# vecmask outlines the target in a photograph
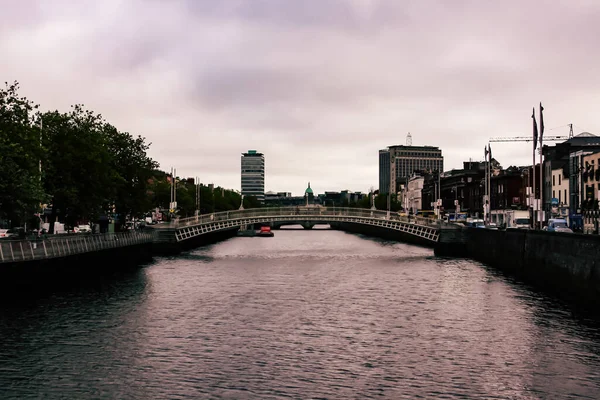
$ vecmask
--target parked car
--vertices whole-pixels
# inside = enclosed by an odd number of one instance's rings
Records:
[[[92,231],[90,225],[79,225],[79,226],[74,228],[74,231],[78,233],[91,233]]]
[[[0,238],[7,238],[15,235],[14,234],[12,231],[13,230],[5,229],[0,229]]]
[[[573,231],[569,228],[566,220],[564,219],[548,219],[548,225],[543,229],[549,232],[554,232],[573,233]]]

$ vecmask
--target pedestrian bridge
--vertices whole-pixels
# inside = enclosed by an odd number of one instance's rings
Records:
[[[262,208],[238,210],[207,214],[187,218],[175,219],[171,223],[157,225],[158,235],[164,241],[173,241],[173,233],[175,241],[180,242],[213,232],[229,230],[247,226],[252,227],[256,224],[269,224],[275,226],[286,224],[299,224],[304,225],[346,223],[378,227],[384,229],[414,236],[435,243],[439,240],[440,227],[438,221],[432,219],[417,217],[404,217],[392,212],[366,209],[312,206],[299,207]]]

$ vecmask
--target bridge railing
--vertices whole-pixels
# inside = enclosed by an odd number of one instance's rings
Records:
[[[12,240],[4,239],[0,240],[0,263],[19,262],[68,256],[78,254],[153,242],[154,233],[151,231],[129,231],[127,232],[96,234],[52,235],[42,238],[27,240]]]
[[[293,207],[261,208],[228,211],[216,213],[199,215],[192,217],[177,219],[171,222],[169,226],[175,228],[230,220],[263,217],[292,216],[296,216],[300,219],[304,216],[309,216],[312,218],[322,216],[325,220],[330,216],[371,218],[389,220],[428,226],[439,226],[439,221],[435,219],[411,216],[403,216],[395,212],[388,213],[387,211],[356,208],[328,207],[317,207],[311,206]]]

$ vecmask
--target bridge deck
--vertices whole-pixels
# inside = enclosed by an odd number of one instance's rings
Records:
[[[266,208],[230,211],[185,218],[176,220],[169,224],[163,224],[157,229],[168,229],[174,231],[176,241],[181,241],[212,232],[236,228],[245,225],[251,225],[261,223],[274,223],[278,222],[297,223],[311,222],[328,224],[334,222],[342,222],[376,226],[416,236],[429,241],[437,242],[439,237],[439,222],[428,218],[406,217],[384,211],[353,208],[323,207],[309,207],[294,207]]]

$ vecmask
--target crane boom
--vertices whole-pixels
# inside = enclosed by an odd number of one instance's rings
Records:
[[[525,137],[504,137],[490,138],[488,142],[530,142],[534,140],[530,135]],[[569,136],[544,136],[542,141],[565,141],[569,139]]]

